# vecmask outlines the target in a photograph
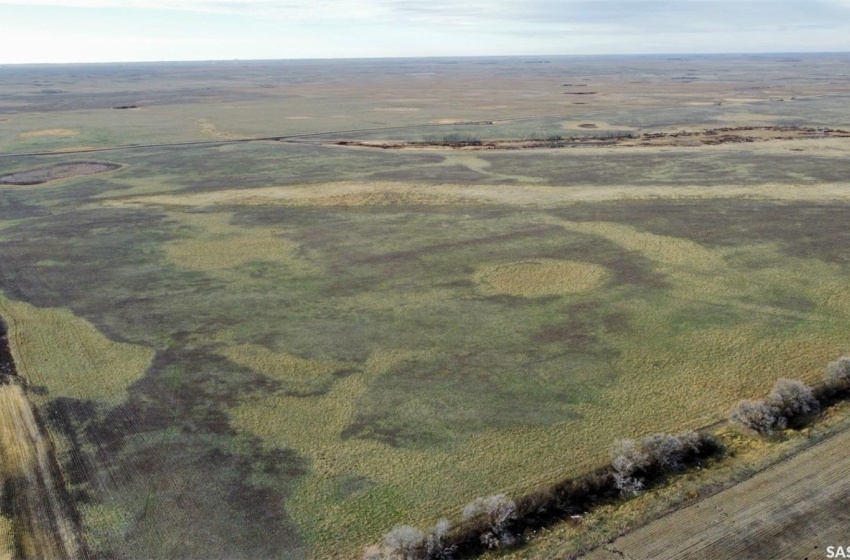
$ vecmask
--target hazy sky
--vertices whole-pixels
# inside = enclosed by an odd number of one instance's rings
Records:
[[[478,55],[850,51],[850,0],[443,0],[0,0],[0,63],[361,57]]]

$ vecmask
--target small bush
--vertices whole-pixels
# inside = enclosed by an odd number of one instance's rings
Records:
[[[686,454],[698,454],[702,452],[704,448],[711,438],[701,433],[692,430],[688,430],[679,434],[676,436],[681,443]]]
[[[637,494],[643,489],[643,482],[635,475],[640,472],[645,471],[650,465],[652,459],[645,449],[634,440],[628,439],[616,441],[610,452],[612,466],[615,472],[614,477],[615,485],[622,494]]]
[[[481,535],[481,542],[488,548],[508,547],[516,543],[516,538],[509,528],[510,522],[518,517],[516,503],[503,494],[486,497],[479,497],[465,507],[462,514],[462,521],[468,521],[481,517],[487,527]]]
[[[457,547],[446,542],[446,538],[451,530],[452,526],[450,521],[446,519],[440,519],[424,538],[424,545],[425,559],[430,560],[453,560]]]
[[[631,475],[639,471],[644,470],[650,465],[651,458],[644,448],[638,444],[635,440],[627,439],[616,441],[611,449],[610,453],[612,465],[616,472],[627,475]]]
[[[631,475],[627,475],[616,471],[613,476],[615,485],[622,495],[637,495],[644,489],[644,483],[641,478]]]
[[[787,419],[791,419],[820,411],[820,405],[811,387],[801,381],[788,379],[780,379],[776,383],[768,397],[767,404],[777,410],[777,412]]]
[[[729,420],[746,428],[751,429],[763,435],[769,435],[782,430],[787,426],[787,421],[785,417],[780,414],[778,410],[764,401],[743,400],[729,413]]]
[[[645,437],[642,441],[643,448],[650,457],[653,465],[664,472],[675,472],[681,470],[683,466],[683,461],[685,454],[685,448],[683,444],[677,436],[664,433],[658,433]]]
[[[844,387],[850,386],[850,357],[845,356],[829,363],[826,369],[825,376],[827,383]]]
[[[421,551],[424,544],[425,534],[421,531],[412,526],[404,525],[399,525],[384,536],[384,548],[388,553],[389,558],[397,558],[403,560],[417,560],[421,558]]]

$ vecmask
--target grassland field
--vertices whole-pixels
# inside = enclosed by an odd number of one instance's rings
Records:
[[[0,306],[18,367],[53,439],[90,548],[107,558],[355,558],[397,523],[429,525],[442,516],[454,517],[476,496],[523,492],[598,465],[614,439],[694,428],[717,421],[740,398],[760,396],[781,376],[816,381],[825,363],[850,351],[850,232],[846,227],[850,139],[830,138],[686,148],[595,148],[467,153],[442,149],[403,152],[282,141],[228,142],[236,139],[321,133],[316,140],[420,140],[428,135],[465,134],[504,138],[611,131],[664,131],[745,125],[850,126],[845,54],[660,58],[553,57],[531,65],[527,59],[223,63],[104,66],[0,67],[0,175],[82,160],[118,164],[115,170],[32,185],[0,185]],[[144,147],[80,154],[73,151],[134,144]],[[167,146],[186,141],[222,141],[215,145]]]

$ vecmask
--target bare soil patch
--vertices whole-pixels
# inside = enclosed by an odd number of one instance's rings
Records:
[[[95,174],[120,169],[121,165],[113,163],[97,162],[68,162],[7,174],[0,176],[0,184],[17,185],[35,185],[57,180],[78,176]]]

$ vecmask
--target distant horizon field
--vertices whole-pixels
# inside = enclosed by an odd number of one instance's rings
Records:
[[[396,524],[429,525],[441,517],[455,518],[474,497],[504,492],[515,495],[600,465],[614,439],[702,427],[723,418],[735,401],[763,395],[780,376],[816,382],[827,362],[850,351],[850,235],[843,226],[850,205],[848,139],[814,139],[689,148],[583,148],[541,151],[399,151],[269,141],[209,146],[158,146],[94,153],[0,158],[0,175],[82,160],[119,165],[114,170],[31,185],[0,185],[0,315],[9,323],[12,351],[53,440],[90,549],[113,557],[222,557],[355,558]],[[85,94],[113,74],[71,76],[43,68],[20,71],[0,109],[0,153],[340,130],[337,124],[413,127],[332,135],[327,138],[418,138],[422,121],[533,118],[496,125],[503,136],[572,129],[592,120],[612,129],[656,130],[705,125],[795,122],[795,126],[846,126],[846,87],[827,78],[842,56],[814,57],[805,67],[775,58],[604,61],[526,65],[517,60],[489,70],[468,60],[455,65],[372,66],[241,66],[237,76],[211,74],[201,65],[149,75],[137,67],[114,70],[115,85],[84,102]],[[578,106],[563,84],[587,82],[603,93]],[[436,72],[428,87],[409,77],[411,71]],[[71,93],[38,94],[33,80]],[[137,111],[111,108],[144,100],[152,103]]]

